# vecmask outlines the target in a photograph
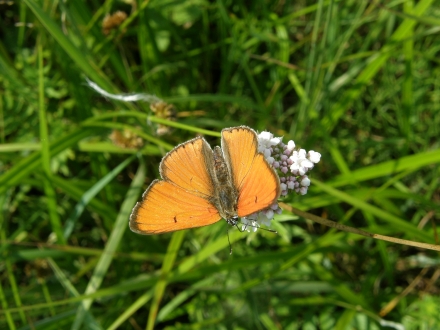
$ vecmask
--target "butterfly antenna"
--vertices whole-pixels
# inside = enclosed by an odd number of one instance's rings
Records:
[[[232,255],[232,246],[230,242],[229,233],[229,229],[227,229],[227,233],[228,241],[230,249],[230,255]]]

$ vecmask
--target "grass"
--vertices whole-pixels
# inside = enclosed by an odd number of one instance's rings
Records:
[[[272,224],[279,234],[261,231],[250,234],[229,230],[234,253],[230,256],[225,223],[159,236],[140,236],[127,230],[130,211],[150,182],[158,177],[159,159],[174,146],[201,133],[213,145],[217,145],[221,128],[242,125],[270,131],[305,148],[320,152],[323,158],[311,175],[312,184],[307,195],[286,197],[285,204],[369,232],[438,245],[440,154],[440,68],[439,5],[432,0],[379,2],[373,1],[202,1],[43,1],[25,0],[0,4],[0,89],[0,328],[11,329],[367,329],[431,329],[440,328],[439,256],[437,252],[383,242],[323,227],[286,211]],[[148,102],[127,103],[102,97],[86,85],[87,78],[109,93],[148,93],[176,106],[177,115],[165,118],[151,112]],[[105,15],[119,10],[127,12],[127,19],[105,36],[101,27]],[[157,128],[172,127],[168,134],[158,135]],[[113,137],[116,131],[130,138]]]

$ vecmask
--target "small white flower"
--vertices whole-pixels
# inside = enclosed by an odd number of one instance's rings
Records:
[[[292,151],[293,151],[294,147],[295,149],[295,145],[294,141],[290,140],[287,145],[287,150]]]
[[[274,215],[274,211],[270,209],[269,209],[265,212],[260,212],[259,217],[258,215],[257,221],[261,224],[266,225],[264,226],[270,227],[271,223],[272,218],[273,220]]]
[[[317,163],[320,161],[321,155],[319,152],[316,152],[312,150],[310,151],[309,152],[309,160],[314,163],[316,164]]]
[[[281,142],[281,138],[273,138],[270,140],[270,144],[273,146],[277,145]]]
[[[300,166],[299,167],[298,163],[294,162],[290,167],[291,171],[295,174],[294,172],[297,172],[299,170]]]
[[[313,168],[314,166],[314,164],[310,161],[307,159],[305,159],[301,161],[301,166],[305,168]]]
[[[244,216],[241,220],[242,224],[242,231],[246,231],[250,232],[251,230],[254,232],[258,229],[259,225],[256,221],[250,218],[252,215],[251,216],[245,217]]]
[[[268,148],[272,146],[271,140],[273,137],[273,136],[270,132],[262,131],[258,136],[258,141],[259,145],[263,146],[266,148]]]
[[[301,176],[305,174],[307,170],[299,164],[298,163],[294,163],[290,168],[292,173],[295,175],[299,175]]]
[[[289,158],[294,162],[296,162],[297,161],[299,157],[298,156],[298,151],[294,150],[292,153],[292,154]]]
[[[300,186],[306,187],[310,186],[311,181],[310,180],[307,176],[306,177],[302,179],[300,183],[302,185]]]
[[[258,136],[259,139],[269,141],[273,136],[273,134],[269,132],[265,131],[262,131]]]

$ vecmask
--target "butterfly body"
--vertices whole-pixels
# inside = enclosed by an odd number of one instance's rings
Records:
[[[218,210],[221,217],[225,219],[229,223],[235,225],[238,219],[237,210],[237,199],[238,197],[237,192],[233,184],[232,176],[230,170],[227,165],[220,147],[216,146],[214,149],[213,165],[216,178],[213,180],[217,180],[216,199],[212,202]]]
[[[235,225],[239,217],[243,217],[266,208],[276,201],[280,193],[279,178],[258,150],[258,143],[256,133],[248,127],[242,126],[222,130],[222,147],[215,147],[213,151],[204,138],[198,137],[181,144],[165,155],[159,167],[162,180],[155,180],[145,192],[142,201],[136,204],[130,217],[130,227],[132,231],[142,234],[156,234],[208,225],[216,222],[223,218],[231,225]]]

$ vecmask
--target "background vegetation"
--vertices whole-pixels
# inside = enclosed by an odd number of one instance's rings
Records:
[[[292,196],[284,202],[335,221],[373,232],[434,244],[439,229],[440,25],[440,3],[432,0],[410,1],[240,1],[232,0],[70,1],[26,0],[0,3],[0,207],[0,329],[153,329],[382,329],[440,329],[439,256],[436,252],[382,242],[325,228],[286,212],[276,218],[277,235],[262,231],[250,235],[230,229],[233,253],[230,257],[224,221],[198,229],[157,236],[141,236],[128,231],[128,218],[133,206],[149,183],[158,176],[158,164],[165,151],[197,134],[204,134],[210,143],[216,146],[221,128],[245,124],[259,130],[267,130],[323,155],[321,162],[312,173],[312,185],[307,196]],[[146,102],[124,103],[102,97],[85,84],[88,78],[110,93],[146,92],[175,105],[178,115],[159,118]],[[103,32],[103,17],[119,10],[127,13],[126,21]],[[175,127],[166,135],[156,135],[160,123]]]

